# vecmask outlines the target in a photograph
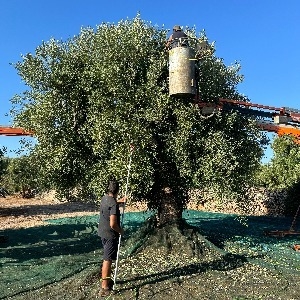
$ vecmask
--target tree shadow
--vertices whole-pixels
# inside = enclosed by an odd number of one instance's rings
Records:
[[[198,228],[199,231],[202,235],[219,248],[223,249],[227,241],[233,240],[239,237],[248,238],[252,240],[252,242],[259,243],[268,243],[273,244],[279,242],[278,239],[264,235],[266,231],[281,230],[287,230],[291,224],[293,218],[289,217],[256,216],[244,216],[241,220],[240,216],[229,214],[213,213],[194,211],[189,211],[185,213],[185,217],[188,223]]]
[[[97,236],[98,214],[91,216],[86,216],[72,217],[49,220],[47,225],[27,228],[11,229],[2,230],[1,234],[8,236],[8,240],[4,243],[0,243],[0,259],[4,258],[15,263],[21,263],[30,260],[49,258],[53,256],[76,255],[98,250],[102,248],[101,239]],[[129,225],[123,240],[130,236],[143,223],[144,219],[140,217],[142,213],[133,213],[134,219],[140,220],[132,223],[127,215],[126,220]]]
[[[0,244],[0,259],[4,258],[15,263],[21,263],[30,260],[35,260],[47,258],[55,256],[71,255],[85,254],[83,253],[94,251],[102,247],[101,241],[97,234],[97,224],[92,223],[88,224],[73,224],[51,225],[27,228],[27,229],[6,230],[2,233],[10,237],[6,243]]]
[[[8,229],[3,231],[4,234],[9,236],[9,240],[5,243],[0,244],[0,258],[4,258],[17,263],[21,263],[29,260],[47,258],[54,256],[65,255],[82,254],[102,248],[101,240],[97,235],[97,215],[72,218],[65,218],[65,225],[63,220],[54,220],[58,223],[49,225],[22,229]],[[271,244],[286,243],[289,238],[281,239],[275,238],[263,235],[265,230],[274,230],[282,228],[288,228],[292,218],[258,217],[247,217],[247,227],[238,221],[235,215],[230,215],[198,212],[190,211],[189,216],[188,223],[196,227],[205,238],[221,249],[224,249],[227,241],[231,240],[235,241],[239,238],[250,238],[252,243],[261,244]],[[129,227],[125,232],[124,241],[138,230],[144,222],[147,215],[145,213],[145,218],[141,217],[141,213],[136,213],[125,216],[125,225]],[[193,271],[193,266],[202,269],[211,267],[218,268],[220,262],[215,262],[215,264],[208,265],[191,265],[186,268],[187,273]]]
[[[31,205],[23,205],[21,206],[0,208],[0,217],[17,216],[24,216],[47,215],[51,215],[64,213],[79,212],[89,212],[98,213],[98,207],[94,204],[90,204],[79,202],[66,202],[62,203],[55,204],[43,205],[36,204],[36,205],[29,204]]]
[[[127,284],[126,287],[119,289],[119,292],[129,290],[134,288],[138,294],[141,288],[146,285],[151,284],[156,284],[160,282],[172,279],[177,279],[178,282],[180,282],[180,276],[188,276],[194,274],[198,274],[213,270],[218,271],[227,271],[235,269],[240,267],[248,262],[247,257],[239,255],[227,254],[220,259],[209,262],[194,263],[181,267],[177,267],[166,271],[155,273],[148,275],[139,276],[133,277],[129,279],[123,280],[118,281],[119,284]],[[134,281],[133,285],[129,284]]]

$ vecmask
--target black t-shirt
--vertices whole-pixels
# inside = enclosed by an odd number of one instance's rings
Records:
[[[102,238],[111,239],[118,238],[119,234],[110,227],[110,215],[117,215],[117,220],[119,227],[120,225],[120,213],[119,206],[117,203],[116,199],[115,199],[111,196],[105,195],[102,199],[100,205],[100,217],[98,227],[98,235]]]
[[[182,31],[176,31],[172,33],[172,37],[173,39],[177,39],[185,37],[187,37],[187,35]]]
[[[182,31],[176,31],[172,33],[172,38],[170,46],[172,48],[178,47],[179,45],[179,39],[182,38],[187,38],[187,35]],[[181,45],[183,45],[187,46],[188,44],[187,45],[187,40]]]

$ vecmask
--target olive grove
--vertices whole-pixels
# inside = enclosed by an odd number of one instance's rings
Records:
[[[102,196],[108,177],[113,176],[120,180],[124,188],[126,182],[128,158],[130,145],[134,145],[130,172],[129,191],[133,200],[146,199],[149,208],[156,209],[161,224],[180,219],[182,211],[187,203],[189,191],[193,189],[213,189],[227,193],[241,191],[259,164],[262,154],[261,140],[262,134],[255,125],[255,120],[236,113],[217,113],[210,117],[204,117],[193,100],[171,98],[168,93],[168,53],[165,48],[168,31],[145,21],[138,16],[131,20],[123,20],[116,24],[103,23],[95,28],[83,28],[78,35],[65,41],[52,39],[37,46],[35,53],[25,54],[15,67],[28,89],[13,99],[15,121],[17,125],[34,131],[38,142],[34,146],[33,155],[39,167],[39,178],[45,188],[54,188],[63,196],[69,197],[75,191],[85,196],[92,192]],[[237,86],[243,80],[238,62],[226,67],[223,60],[216,55],[214,44],[209,43],[210,51],[205,55],[199,55],[196,63],[199,70],[199,90],[201,101],[213,102],[220,97],[247,101],[246,97],[238,92]],[[195,40],[208,40],[203,32],[197,35],[195,29],[187,29],[188,35]]]

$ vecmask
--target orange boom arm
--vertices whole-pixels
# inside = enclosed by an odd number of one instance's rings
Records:
[[[0,135],[13,136],[33,136],[33,132],[31,131],[27,131],[22,128],[8,127],[1,127],[0,125]]]

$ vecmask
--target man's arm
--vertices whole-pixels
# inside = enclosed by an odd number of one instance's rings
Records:
[[[123,229],[119,227],[117,220],[117,215],[110,215],[110,226],[113,230],[122,235],[124,234],[124,230]]]

